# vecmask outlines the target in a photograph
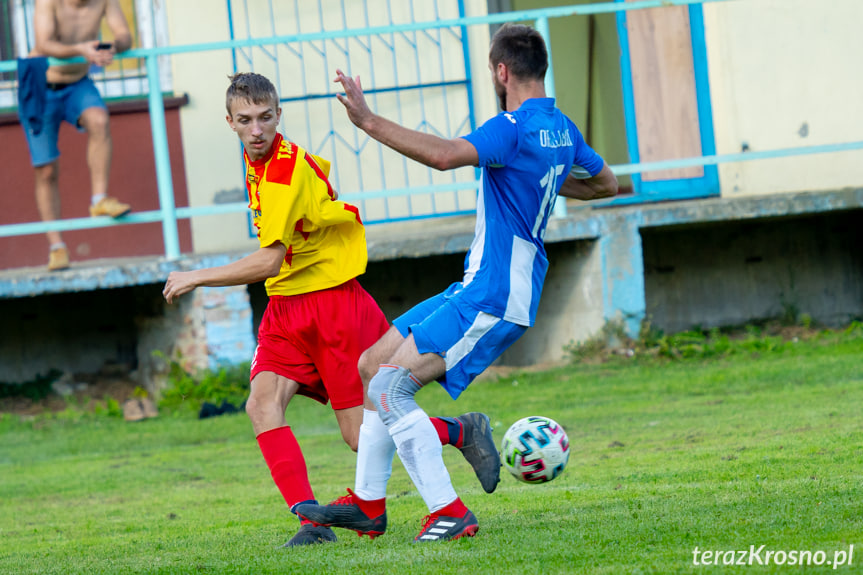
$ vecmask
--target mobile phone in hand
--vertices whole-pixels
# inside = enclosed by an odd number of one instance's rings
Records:
[[[106,43],[100,42],[96,47],[97,50],[108,50],[112,48],[112,43]]]

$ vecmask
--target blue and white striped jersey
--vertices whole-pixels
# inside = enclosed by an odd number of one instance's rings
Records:
[[[478,309],[519,325],[533,326],[548,264],[543,241],[548,220],[559,190],[570,171],[579,177],[594,176],[600,172],[604,163],[602,158],[586,144],[575,124],[556,108],[552,97],[526,100],[516,111],[499,114],[465,137],[477,150],[483,174],[478,198],[475,237],[465,261],[465,274],[459,296]]]

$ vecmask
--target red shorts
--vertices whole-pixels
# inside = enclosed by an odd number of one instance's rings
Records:
[[[263,371],[269,371],[298,382],[300,386],[298,393],[325,404],[330,401],[334,409],[345,409],[363,404],[363,389],[357,366],[360,355],[375,343],[390,328],[386,318],[374,300],[360,285],[355,278],[338,286],[323,290],[289,296],[271,296],[259,328],[258,343],[251,366],[251,379]]]

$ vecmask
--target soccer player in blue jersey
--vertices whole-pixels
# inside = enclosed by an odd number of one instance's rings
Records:
[[[369,111],[359,82],[337,70],[336,80],[346,92],[338,96],[353,123],[377,140],[412,159],[442,171],[469,165],[482,167],[482,183],[478,198],[475,238],[466,259],[464,277],[442,293],[423,302],[396,319],[385,335],[360,357],[359,368],[364,381],[368,381],[366,408],[359,438],[356,489],[328,505],[300,505],[296,512],[314,523],[351,529],[361,534],[381,534],[386,528],[385,495],[395,451],[430,510],[415,541],[422,542],[474,536],[479,522],[455,492],[443,460],[439,433],[415,400],[415,394],[426,384],[436,379],[454,399],[534,323],[548,263],[543,243],[546,226],[557,194],[586,201],[616,195],[618,181],[602,158],[586,144],[575,124],[556,108],[554,100],[545,96],[544,79],[548,64],[545,42],[536,30],[522,25],[503,25],[493,37],[489,56],[493,83],[503,111],[466,137],[448,140],[402,127]]]

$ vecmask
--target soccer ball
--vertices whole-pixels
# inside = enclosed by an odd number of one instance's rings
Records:
[[[550,418],[538,416],[531,416],[522,419],[513,424],[504,435],[501,451],[504,466],[517,480],[528,483],[543,483],[553,480],[562,473],[569,459],[569,441],[563,427]]]

